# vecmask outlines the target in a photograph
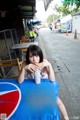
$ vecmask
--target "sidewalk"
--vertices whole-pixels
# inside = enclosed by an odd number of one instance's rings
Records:
[[[75,34],[76,33],[67,33],[69,34],[63,33],[57,33],[60,35],[64,37],[68,38],[72,40],[80,40],[80,34],[77,34],[77,39],[74,38]]]
[[[69,32],[67,36],[66,33],[60,33],[51,31],[47,28],[40,30],[39,35],[40,35],[38,39],[39,45],[42,49],[46,56],[46,57],[51,63],[55,73],[56,79],[59,83],[61,87],[61,90],[60,88],[59,93],[60,97],[65,105],[69,115],[70,120],[75,120],[73,119],[80,120],[80,91],[80,66],[79,68],[80,62],[80,44],[80,36],[76,36],[78,37],[78,39],[74,39],[74,34]],[[62,118],[61,120],[63,120]]]

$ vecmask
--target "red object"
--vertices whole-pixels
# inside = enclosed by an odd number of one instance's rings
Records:
[[[16,106],[18,102],[19,98],[19,93],[17,89],[16,91],[8,93],[5,94],[0,96],[0,101],[2,101],[2,103],[0,103],[0,114],[5,113],[6,114],[6,118],[7,117],[12,113]],[[0,120],[1,120],[1,119],[0,118]]]
[[[74,38],[75,39],[77,39],[77,33],[75,29]]]
[[[66,36],[68,36],[68,28],[66,31]]]
[[[56,30],[56,23],[54,23],[54,27]]]

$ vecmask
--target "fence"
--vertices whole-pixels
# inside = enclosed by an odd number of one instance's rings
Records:
[[[17,34],[15,29],[5,29],[7,30],[0,31],[0,59],[8,59],[6,58],[11,59],[16,56],[14,51],[11,49],[12,45],[17,44],[15,43],[19,43],[18,42]]]

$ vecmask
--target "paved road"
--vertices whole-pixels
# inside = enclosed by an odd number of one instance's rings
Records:
[[[68,36],[62,34],[51,32],[50,29],[46,28],[44,28],[40,30],[39,33],[40,34],[39,39],[38,41],[40,46],[43,50],[45,57],[51,62],[55,72],[56,78],[60,84],[61,86],[60,93],[60,97],[65,105],[69,115],[70,119],[71,120],[80,120],[80,40],[74,40],[72,36],[72,38]]]

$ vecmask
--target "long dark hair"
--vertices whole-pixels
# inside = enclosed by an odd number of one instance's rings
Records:
[[[43,62],[43,53],[40,47],[36,45],[30,45],[27,50],[26,55],[26,63],[29,64],[30,64],[29,56],[31,52],[32,56],[36,56],[39,55],[40,59],[39,63],[40,62]]]

